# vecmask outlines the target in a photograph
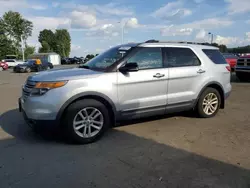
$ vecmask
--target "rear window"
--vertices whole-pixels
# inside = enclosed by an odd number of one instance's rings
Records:
[[[205,49],[203,49],[203,52],[216,64],[227,64],[226,60],[225,59],[222,54],[221,54],[219,50]]]

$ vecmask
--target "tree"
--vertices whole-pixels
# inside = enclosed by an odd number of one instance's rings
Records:
[[[41,31],[40,32],[38,37],[38,41],[42,44],[41,45],[44,43],[47,43],[45,44],[46,48],[46,49],[50,49],[47,51],[49,52],[49,50],[53,51],[57,50],[56,49],[56,41],[54,33],[50,30],[45,29]],[[48,45],[49,47],[46,46]]]
[[[15,46],[12,44],[11,40],[8,39],[5,35],[1,34],[0,37],[0,60],[5,59],[5,56],[9,54],[16,54],[17,50]]]
[[[70,53],[71,49],[71,38],[69,32],[65,29],[58,29],[57,31],[56,29],[55,35],[56,41],[56,45],[57,47],[56,52],[62,56],[60,57],[68,57]]]
[[[35,47],[31,46],[26,46],[24,53],[25,57],[26,60],[30,55],[31,55],[35,53]]]
[[[46,53],[51,52],[51,50],[49,44],[45,41],[44,40],[41,44],[42,47],[39,48],[39,53]]]
[[[33,25],[33,23],[28,20],[24,19],[20,13],[11,11],[9,11],[5,13],[1,19],[0,17],[0,28],[2,28],[5,34],[9,39],[15,43],[14,45],[18,45],[20,48],[21,36],[22,36],[24,40],[25,41],[26,41],[28,37],[32,35]]]
[[[59,29],[54,33],[50,30],[45,29],[40,32],[38,39],[41,44],[42,47],[39,50],[39,52],[47,53],[48,52],[54,52],[58,53],[61,57],[68,57],[70,53],[71,49],[71,38],[69,32],[65,29]]]
[[[227,46],[225,45],[219,45],[220,52],[224,53],[227,52],[228,52]]]

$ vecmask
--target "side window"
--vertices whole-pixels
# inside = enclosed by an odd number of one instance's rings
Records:
[[[227,64],[226,60],[225,59],[222,54],[221,54],[219,50],[207,49],[203,49],[203,51],[210,59],[211,60],[216,64]]]
[[[5,62],[16,62],[13,60],[8,60]]]
[[[161,48],[149,47],[145,47],[147,48],[143,48],[140,50],[126,62],[129,63],[137,63],[139,67],[140,70],[144,69],[148,69],[161,68],[163,67],[162,52]]]
[[[168,47],[170,48],[166,48],[166,60],[168,64],[168,67],[179,67],[194,66],[198,66],[201,64],[199,59],[191,49],[187,48],[172,48]]]

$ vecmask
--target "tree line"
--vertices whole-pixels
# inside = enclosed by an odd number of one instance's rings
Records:
[[[22,39],[24,42],[24,55],[26,59],[31,53],[32,55],[35,51],[35,47],[31,46],[28,46],[26,42],[27,38],[31,36],[32,35],[33,25],[30,21],[25,19],[17,12],[10,11],[5,13],[1,18],[0,16],[0,60],[5,58],[6,55],[15,55],[19,58],[23,57],[22,56],[21,43]]]
[[[16,55],[18,59],[22,59],[22,40],[24,45],[23,47],[25,59],[27,59],[31,54],[35,53],[35,47],[27,45],[27,39],[32,36],[33,26],[32,22],[24,18],[20,13],[12,11],[7,11],[9,12],[4,13],[2,17],[0,17],[0,60],[5,58],[7,54],[8,55]],[[57,29],[54,33],[50,30],[45,29],[40,32],[38,39],[41,45],[38,51],[42,53],[54,52],[58,53],[62,57],[68,57],[70,53],[71,49],[71,38],[69,32],[65,29]]]

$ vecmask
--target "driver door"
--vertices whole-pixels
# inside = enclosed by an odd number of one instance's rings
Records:
[[[164,66],[163,61],[162,48],[156,47],[152,47],[148,48],[142,48],[135,54],[127,60],[126,64],[133,63],[137,63],[139,70],[135,72],[125,72],[127,73],[118,72],[118,92],[119,108],[122,116],[127,116],[131,117],[137,116],[141,117],[156,114],[164,114],[167,102],[167,98],[168,70]]]

